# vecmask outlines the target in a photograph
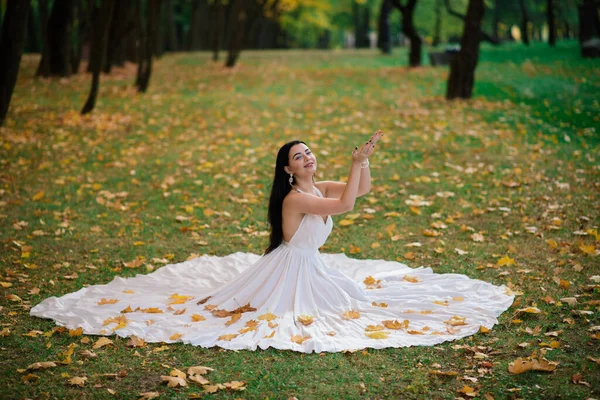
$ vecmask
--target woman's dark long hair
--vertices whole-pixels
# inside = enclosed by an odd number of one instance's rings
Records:
[[[294,140],[283,145],[279,150],[277,156],[274,176],[269,203],[268,212],[268,220],[271,226],[270,243],[264,254],[268,254],[280,245],[283,239],[282,218],[282,207],[283,201],[286,196],[291,190],[291,186],[289,182],[289,177],[284,168],[289,162],[289,154],[291,147],[297,144],[306,144],[302,141],[298,140]]]

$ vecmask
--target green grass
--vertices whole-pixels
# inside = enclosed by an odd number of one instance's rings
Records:
[[[111,76],[103,76],[96,110],[86,118],[78,115],[91,81],[83,74],[63,80],[33,79],[39,57],[25,55],[8,118],[0,133],[0,278],[4,285],[0,302],[0,386],[6,398],[137,398],[140,392],[159,391],[163,398],[186,398],[203,390],[198,384],[186,389],[170,389],[160,383],[160,376],[195,364],[213,367],[210,382],[246,381],[246,392],[220,392],[207,398],[456,398],[465,384],[477,390],[478,398],[586,398],[599,396],[600,366],[588,357],[600,358],[599,343],[588,329],[599,324],[599,285],[589,278],[600,274],[598,256],[585,254],[583,244],[598,250],[599,190],[599,123],[600,63],[580,58],[576,43],[565,42],[550,50],[545,44],[482,46],[474,99],[447,103],[444,98],[447,67],[407,69],[405,49],[385,57],[373,51],[244,51],[238,67],[231,72],[212,62],[208,53],[169,54],[157,61],[148,94],[138,96],[133,89],[135,67],[116,69]],[[378,128],[388,133],[372,160],[373,192],[357,201],[355,225],[335,228],[323,252],[345,252],[353,257],[398,260],[412,267],[427,266],[439,273],[455,272],[509,287],[521,294],[491,332],[435,346],[317,355],[274,350],[247,352],[173,344],[161,351],[159,343],[132,350],[123,339],[115,338],[115,345],[98,350],[98,359],[85,359],[77,353],[92,346],[66,333],[24,337],[31,330],[51,332],[55,323],[28,316],[29,308],[47,297],[64,295],[88,284],[103,284],[118,276],[133,276],[161,266],[153,257],[182,261],[192,254],[228,254],[235,251],[262,252],[267,237],[246,232],[267,232],[266,207],[275,153],[287,139],[305,139],[319,159],[318,179],[340,179],[347,174],[350,149]],[[559,343],[545,357],[561,363],[553,373],[509,374],[507,364],[546,346],[552,339]],[[33,372],[40,380],[25,384],[18,370],[34,362],[56,360],[71,342],[78,344],[71,364]],[[404,202],[413,194],[434,201],[415,215]],[[423,230],[439,219],[447,224],[440,237],[424,237]],[[121,264],[144,256],[146,265],[132,270]],[[515,266],[497,267],[496,261],[507,254],[517,262]],[[87,376],[84,388],[66,384],[72,376]],[[535,305],[544,313],[521,315],[516,310]],[[431,373],[437,369],[459,373],[445,378]],[[123,370],[128,374],[116,380],[103,375]],[[366,207],[376,210],[373,220],[363,219]],[[482,232],[485,242],[473,242],[471,232]],[[575,307],[559,300],[565,297],[578,297]],[[570,382],[577,373],[590,387]],[[424,244],[420,249],[403,246],[416,240]],[[436,192],[455,192],[455,197],[439,198]],[[561,287],[553,278],[571,282],[568,288]],[[525,332],[538,326],[541,331],[535,335]],[[551,239],[559,245],[555,250],[546,242]],[[543,335],[561,330],[557,338]],[[177,223],[178,214],[191,218]],[[458,256],[455,247],[470,253]],[[124,196],[107,200],[110,193]],[[538,233],[526,232],[533,225]],[[383,216],[394,211],[400,216]]]

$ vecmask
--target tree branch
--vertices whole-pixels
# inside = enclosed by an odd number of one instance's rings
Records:
[[[449,14],[455,17],[461,19],[464,23],[466,19],[465,14],[461,14],[455,10],[452,9],[450,4],[450,0],[444,0],[444,3],[448,13]],[[499,39],[489,34],[482,29],[481,31],[482,39],[485,41],[489,42],[494,45],[498,45],[501,43]]]
[[[400,0],[390,0],[391,4],[398,9],[403,13],[405,12],[406,8],[406,6],[402,5],[400,2]]]

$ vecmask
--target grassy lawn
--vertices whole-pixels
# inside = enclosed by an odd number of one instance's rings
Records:
[[[474,99],[467,101],[444,101],[447,67],[406,69],[406,52],[398,49],[390,58],[373,51],[245,51],[237,68],[230,71],[211,61],[208,52],[167,55],[156,62],[148,94],[138,95],[132,87],[136,68],[130,65],[102,78],[99,100],[91,116],[78,115],[91,81],[85,73],[67,79],[43,80],[33,78],[39,56],[25,55],[7,121],[0,131],[0,389],[2,398],[138,398],[141,392],[156,392],[163,398],[213,397],[218,398],[489,398],[557,398],[580,399],[600,396],[600,237],[597,231],[600,213],[600,62],[581,59],[576,43],[560,43],[555,50],[539,43],[527,48],[517,45],[482,48]],[[267,244],[266,208],[276,151],[287,140],[303,138],[319,158],[318,179],[341,179],[347,174],[351,149],[379,128],[387,133],[371,161],[373,181],[372,193],[358,200],[349,227],[336,226],[323,252],[344,252],[352,257],[397,260],[412,267],[427,266],[439,273],[455,272],[509,287],[519,295],[491,332],[436,346],[306,355],[289,351],[230,351],[177,344],[128,347],[126,338],[111,337],[115,343],[95,350],[96,358],[84,356],[98,338],[55,329],[54,322],[28,316],[29,309],[45,298],[73,292],[86,285],[108,283],[114,276],[132,276],[205,253],[223,255],[238,251],[262,252]],[[245,381],[246,391],[221,390],[207,395],[197,382],[176,390],[161,383],[161,376],[196,365],[215,368],[206,377],[213,383]],[[545,352],[544,358],[559,363],[553,372],[510,373],[507,366],[515,359]],[[55,368],[21,371],[34,362],[66,360]],[[420,195],[432,205],[413,209],[405,201]],[[87,377],[82,387],[68,383],[72,377]],[[137,259],[144,261],[133,269],[124,264]],[[405,246],[420,241],[421,247]]]

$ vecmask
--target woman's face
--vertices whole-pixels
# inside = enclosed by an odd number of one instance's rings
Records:
[[[288,157],[288,164],[285,168],[286,173],[293,173],[294,176],[312,176],[316,172],[317,166],[317,162],[315,157],[308,147],[302,143],[291,146]]]

